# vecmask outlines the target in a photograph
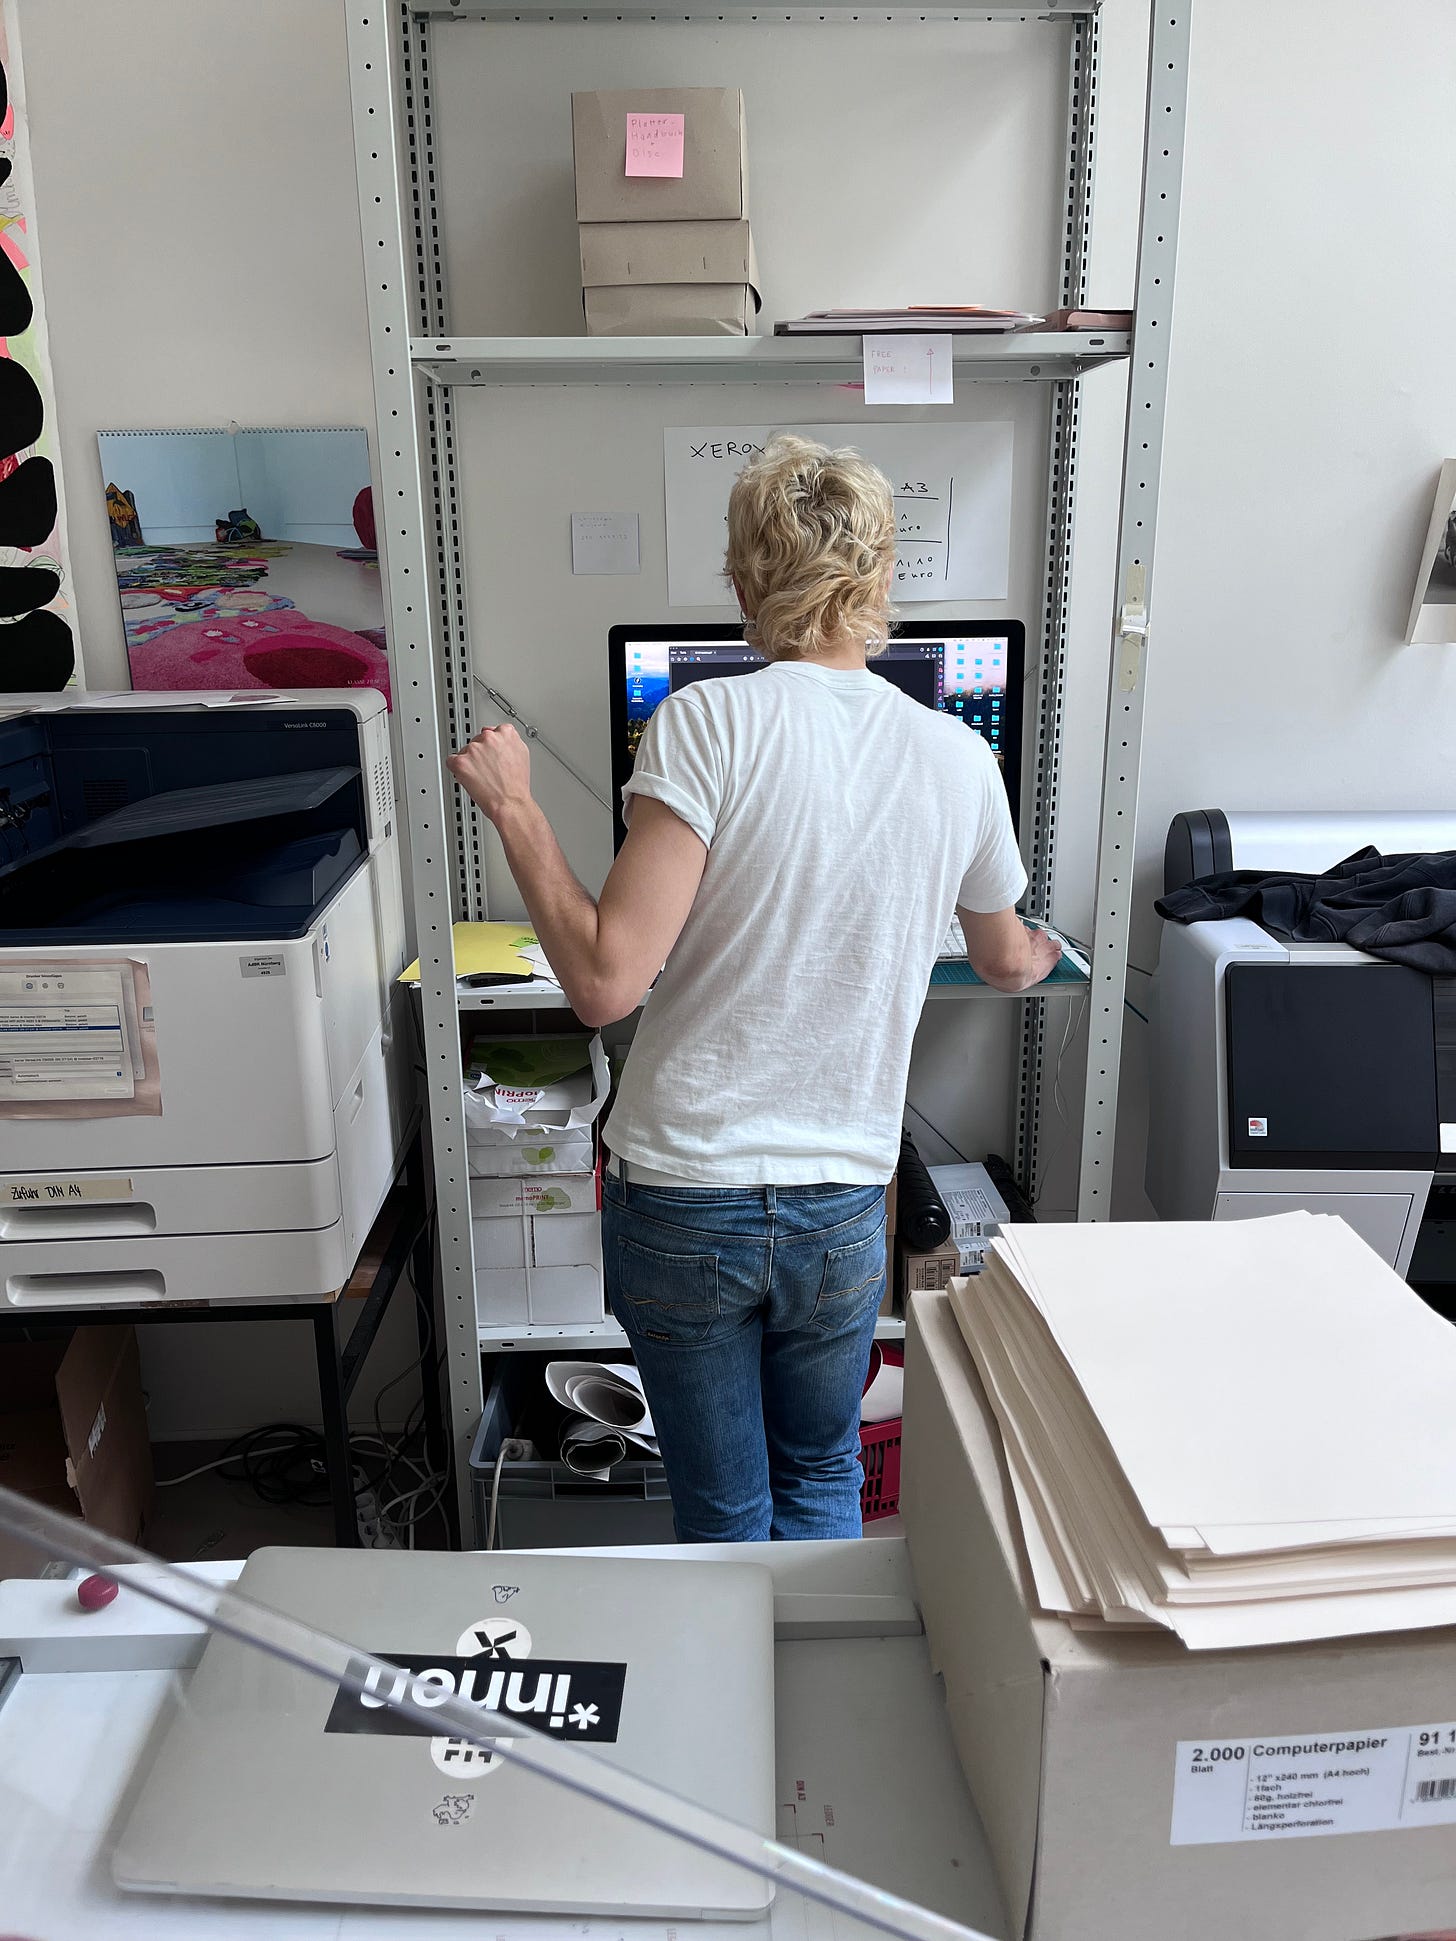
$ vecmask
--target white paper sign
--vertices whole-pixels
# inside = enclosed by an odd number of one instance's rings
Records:
[[[1005,599],[1009,582],[1013,431],[1011,422],[940,422],[929,424],[885,424],[864,420],[854,425],[835,424],[782,427],[830,446],[852,446],[887,474],[894,489],[899,539],[892,597],[897,602]],[[740,468],[765,444],[775,427],[670,428],[664,432],[664,475],[667,521],[669,604],[674,607],[734,606],[723,572],[728,495]]]
[[[134,1063],[127,1037],[124,973],[120,968],[23,970],[0,971],[0,1100],[92,1101],[133,1097],[135,1090]]]
[[[574,575],[636,575],[640,570],[640,530],[638,514],[573,513],[571,517],[572,569]]]
[[[1402,1829],[1456,1822],[1456,1722],[1434,1722],[1423,1725],[1177,1742],[1170,1845],[1212,1844]]]
[[[948,404],[953,402],[952,336],[948,335],[911,333],[864,336],[863,343],[864,399],[865,405],[920,404]]]

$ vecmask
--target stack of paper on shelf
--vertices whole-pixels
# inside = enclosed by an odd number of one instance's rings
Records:
[[[1456,1623],[1456,1329],[1430,1309],[1342,1220],[1300,1212],[1245,1222],[1010,1226],[992,1244],[979,1277],[951,1283],[951,1303],[999,1421],[1038,1602],[1077,1621],[1169,1626],[1192,1649],[1276,1643]]]

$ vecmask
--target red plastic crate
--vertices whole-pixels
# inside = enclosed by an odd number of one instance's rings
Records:
[[[861,1493],[862,1519],[865,1523],[897,1514],[900,1482],[902,1420],[895,1418],[882,1423],[862,1426],[860,1433],[864,1480]]]
[[[867,1522],[897,1515],[900,1481],[902,1418],[893,1418],[881,1423],[862,1425],[860,1432],[862,1462],[864,1477],[861,1495],[862,1521]],[[903,1348],[885,1346],[879,1350],[883,1361],[903,1366]]]

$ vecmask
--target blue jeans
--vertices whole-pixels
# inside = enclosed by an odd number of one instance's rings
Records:
[[[609,1176],[603,1183],[604,1267],[610,1306],[629,1337],[658,1434],[680,1542],[858,1537],[861,1533],[859,1409],[886,1274],[884,1190],[861,1186],[672,1189],[625,1184]]]

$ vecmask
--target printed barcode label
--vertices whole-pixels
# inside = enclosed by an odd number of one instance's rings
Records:
[[[1229,1739],[1183,1740],[1176,1748],[1171,1845],[1222,1843],[1391,1830],[1456,1822],[1456,1722],[1410,1726],[1343,1729]]]

